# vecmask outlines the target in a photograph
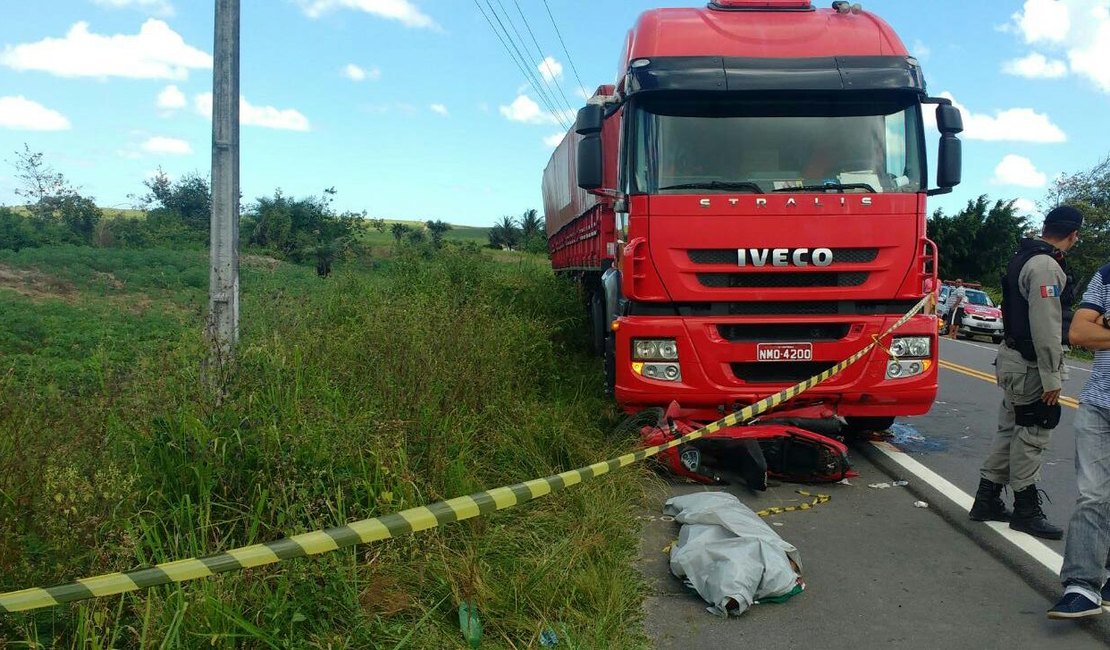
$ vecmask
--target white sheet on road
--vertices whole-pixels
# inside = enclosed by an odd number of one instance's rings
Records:
[[[670,565],[672,573],[698,592],[701,597],[711,604],[709,611],[721,616],[740,615],[759,599],[788,595],[801,583],[790,560],[801,572],[801,562],[797,549],[785,541],[753,511],[732,495],[724,492],[700,492],[668,499],[663,512],[682,524],[679,539],[671,548]],[[737,604],[730,609],[729,602],[733,601]]]

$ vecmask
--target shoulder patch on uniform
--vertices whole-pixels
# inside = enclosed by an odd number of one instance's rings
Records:
[[[1058,298],[1061,291],[1059,285],[1042,285],[1040,288],[1041,298]]]

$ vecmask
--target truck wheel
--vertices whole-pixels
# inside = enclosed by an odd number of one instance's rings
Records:
[[[890,428],[894,423],[896,417],[846,417],[846,423],[845,431],[850,435],[854,434],[869,433],[884,431]]]
[[[600,357],[605,354],[606,329],[604,321],[604,304],[600,292],[595,291],[591,295],[589,309],[591,336],[591,342],[594,354]]]

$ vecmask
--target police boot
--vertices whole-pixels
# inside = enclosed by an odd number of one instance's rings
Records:
[[[1046,539],[1059,540],[1063,535],[1062,529],[1052,525],[1048,522],[1041,507],[1041,496],[1035,484],[1015,492],[1014,503],[1014,511],[1009,526],[1012,529],[1029,534],[1033,536]]]
[[[970,519],[974,521],[1010,521],[1012,513],[1006,508],[1001,498],[1003,486],[981,477],[979,486],[975,495],[975,499],[969,514]]]

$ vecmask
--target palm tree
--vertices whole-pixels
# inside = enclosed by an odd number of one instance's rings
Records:
[[[520,228],[523,240],[528,242],[533,236],[543,235],[545,228],[544,218],[539,217],[536,209],[528,209],[522,215],[520,221]]]
[[[512,250],[521,242],[521,233],[514,218],[510,216],[503,216],[500,221],[495,224],[489,233],[490,246],[506,248]]]
[[[430,231],[433,242],[437,248],[442,246],[444,235],[446,232],[452,229],[451,225],[440,220],[432,221],[430,220],[426,222],[426,228]]]
[[[395,240],[395,241],[399,243],[411,229],[408,225],[400,223],[394,223],[391,227],[391,233]]]

